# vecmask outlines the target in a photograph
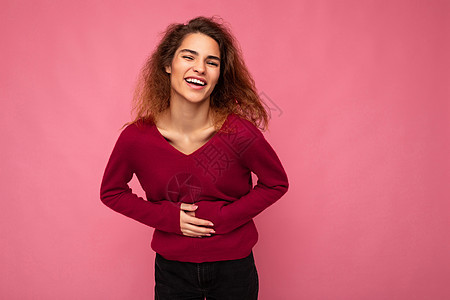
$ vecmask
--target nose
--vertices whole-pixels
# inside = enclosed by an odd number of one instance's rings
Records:
[[[204,73],[205,71],[205,66],[203,62],[199,60],[198,60],[194,66],[194,71],[200,73]]]

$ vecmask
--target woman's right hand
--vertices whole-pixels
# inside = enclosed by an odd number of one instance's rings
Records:
[[[210,226],[214,226],[214,224],[210,221],[198,218],[195,217],[195,210],[199,207],[193,204],[181,203],[180,210],[180,225],[181,231],[185,236],[194,237],[200,237],[211,236],[211,234],[215,233],[214,229],[207,227]]]

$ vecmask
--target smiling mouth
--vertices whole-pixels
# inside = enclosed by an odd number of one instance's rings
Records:
[[[201,87],[206,86],[206,82],[204,82],[204,81],[192,78],[186,78],[185,81],[190,84]]]

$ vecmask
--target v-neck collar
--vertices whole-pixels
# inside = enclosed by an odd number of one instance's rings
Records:
[[[167,146],[168,147],[177,153],[185,157],[190,157],[201,151],[202,149],[206,148],[208,144],[212,143],[212,140],[215,139],[219,132],[223,129],[225,125],[229,120],[231,113],[229,113],[219,130],[207,141],[201,146],[192,152],[188,154],[185,153],[179,150],[171,144],[169,142],[162,134],[157,127],[156,124],[153,124],[154,129],[156,134],[157,135],[162,139],[162,143],[166,144]]]

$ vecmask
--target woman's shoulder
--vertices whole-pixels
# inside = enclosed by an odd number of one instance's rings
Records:
[[[240,135],[248,137],[256,137],[261,136],[263,135],[261,131],[254,123],[247,119],[235,113],[231,113],[228,117],[227,127],[232,129],[232,133],[233,132]]]
[[[142,138],[143,135],[148,136],[149,134],[153,134],[153,130],[152,129],[155,125],[150,123],[141,121],[140,120],[134,122],[128,123],[123,127],[119,138],[123,140],[132,141],[136,140],[137,139]]]
[[[142,120],[139,120],[128,123],[123,127],[122,133],[129,134],[142,134],[147,132],[152,129],[155,125],[155,124],[150,122],[146,122]]]

